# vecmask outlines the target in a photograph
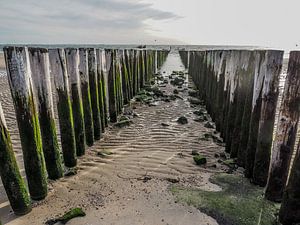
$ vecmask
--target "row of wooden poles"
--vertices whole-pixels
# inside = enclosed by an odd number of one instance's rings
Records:
[[[297,149],[295,159],[290,170],[292,156],[294,152],[297,134],[297,129],[300,113],[300,52],[296,51],[290,52],[287,75],[277,123],[277,130],[273,133],[276,109],[279,92],[279,81],[283,59],[283,51],[273,50],[206,50],[204,51],[181,51],[180,55],[192,78],[200,92],[201,98],[205,101],[207,109],[216,124],[216,128],[226,143],[226,152],[230,153],[230,158],[236,158],[238,165],[245,168],[245,177],[250,178],[253,183],[266,188],[265,196],[269,201],[282,202],[280,212],[280,220],[282,224],[288,225],[300,222],[300,143]]]
[[[168,55],[168,51],[162,50],[151,50],[129,49],[123,50],[84,48],[53,49],[18,47],[5,47],[4,49],[8,78],[15,109],[21,141],[25,169],[29,190],[29,194],[19,171],[3,112],[0,106],[0,127],[1,131],[0,142],[0,170],[1,178],[13,211],[19,215],[28,213],[31,209],[31,199],[36,200],[44,199],[47,195],[47,178],[55,180],[61,178],[64,173],[64,167],[74,167],[77,163],[77,157],[84,155],[86,146],[92,146],[95,141],[101,139],[103,133],[109,122],[116,122],[124,104],[128,104],[130,100],[151,78],[153,74],[157,72]],[[61,139],[61,150],[59,146],[54,117],[54,104],[56,102]]]

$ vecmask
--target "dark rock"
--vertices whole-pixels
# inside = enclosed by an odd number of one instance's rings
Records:
[[[207,163],[207,161],[206,157],[200,156],[202,155],[196,155],[198,156],[194,156],[193,158],[196,164],[198,165],[202,165]]]
[[[210,122],[206,122],[204,125],[204,127],[212,129],[213,127],[214,129],[214,124]]]
[[[178,178],[166,178],[167,181],[173,183],[179,183],[180,179]]]
[[[179,91],[176,89],[174,89],[173,92],[175,94],[179,94]]]
[[[189,92],[188,90],[188,95],[192,97],[198,97],[199,95],[199,91],[194,90],[190,90]]]
[[[165,123],[161,123],[162,126],[166,127],[167,126],[171,126],[169,124]]]
[[[178,118],[177,121],[178,123],[184,125],[182,124],[187,124],[188,122],[187,118],[184,116],[182,116]]]

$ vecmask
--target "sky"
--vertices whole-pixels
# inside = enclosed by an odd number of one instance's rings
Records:
[[[0,43],[59,44],[182,44],[209,45],[244,45],[259,46],[286,49],[300,49],[300,35],[299,16],[300,0],[294,0],[50,0],[0,0]]]

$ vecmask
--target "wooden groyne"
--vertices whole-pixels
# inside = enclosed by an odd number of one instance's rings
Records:
[[[145,49],[112,49],[78,48],[54,49],[17,47],[11,46],[4,49],[8,78],[15,109],[21,141],[26,174],[29,190],[28,192],[17,165],[4,115],[0,106],[0,126],[2,134],[0,141],[0,175],[13,211],[18,215],[25,214],[31,211],[31,199],[36,200],[44,199],[48,193],[47,180],[62,178],[66,167],[75,167],[77,163],[77,157],[85,154],[87,146],[91,146],[102,137],[109,122],[117,122],[119,116],[122,112],[124,105],[129,104],[131,99],[137,94],[139,90],[149,83],[153,76],[163,64],[169,52],[165,50]],[[57,132],[54,117],[54,107],[57,108],[59,126],[61,137],[61,145],[59,145]]]
[[[182,60],[199,91],[200,97],[204,100],[208,111],[216,124],[216,128],[226,143],[226,150],[239,166],[244,167],[245,175],[252,182],[263,187],[267,186],[265,197],[270,200],[278,202],[282,201],[279,218],[280,222],[285,225],[299,223],[300,219],[300,176],[300,165],[299,144],[287,184],[286,186],[292,156],[294,152],[300,112],[300,52],[291,52],[288,67],[288,72],[285,84],[282,102],[281,104],[275,136],[273,134],[279,89],[279,77],[282,65],[283,52],[276,50],[205,50],[201,51],[179,51]]]

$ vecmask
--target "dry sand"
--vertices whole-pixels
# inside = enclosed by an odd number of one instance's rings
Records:
[[[86,155],[80,158],[78,166],[78,175],[63,178],[58,181],[51,182],[49,186],[49,195],[45,200],[35,203],[33,210],[30,214],[18,218],[11,212],[2,185],[1,194],[0,216],[4,224],[16,225],[44,224],[46,220],[62,214],[73,207],[82,207],[87,212],[85,217],[71,220],[68,224],[73,225],[93,224],[140,225],[186,225],[212,225],[218,224],[215,220],[195,208],[177,203],[167,188],[172,184],[166,179],[171,178],[179,179],[180,184],[208,190],[219,190],[219,186],[209,183],[208,178],[213,174],[225,170],[224,166],[218,164],[214,154],[224,152],[223,148],[210,141],[200,141],[199,139],[205,132],[213,130],[204,127],[204,123],[200,123],[193,120],[196,116],[192,113],[197,109],[192,108],[187,100],[188,96],[187,90],[178,94],[184,99],[179,99],[169,102],[158,102],[156,106],[147,106],[136,102],[134,111],[139,116],[134,118],[131,126],[119,129],[109,127],[103,139],[92,147],[87,149]],[[1,77],[0,82],[0,99],[2,103],[15,150],[20,167],[23,168],[21,149],[14,111],[6,77]],[[167,72],[163,75],[167,77],[173,70],[183,70],[178,53],[171,53],[162,70]],[[208,162],[205,167],[196,166],[191,155],[192,150],[197,150],[207,157]],[[179,125],[176,121],[180,115],[187,116],[189,123],[185,125]],[[114,153],[104,158],[96,154],[103,149]],[[162,90],[171,93],[175,88],[168,83]],[[162,121],[171,126],[161,126]]]
[[[4,70],[5,68],[5,64],[4,55],[1,51],[0,54],[0,70]]]

